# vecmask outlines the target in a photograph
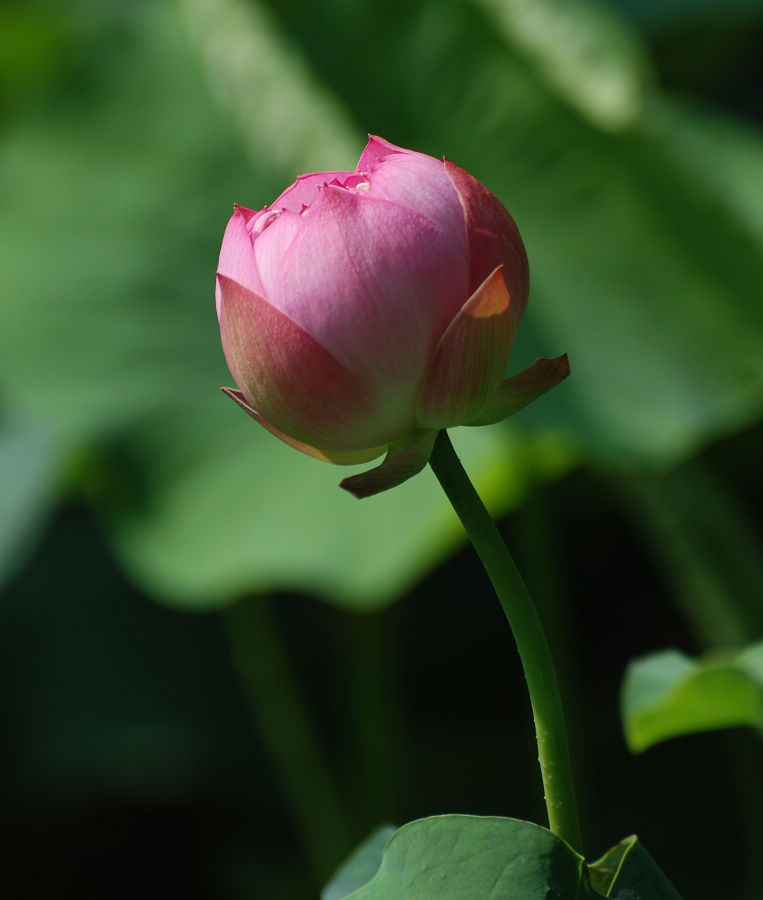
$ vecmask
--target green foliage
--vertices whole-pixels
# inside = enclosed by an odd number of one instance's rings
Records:
[[[469,900],[476,897],[492,900],[509,897],[513,900],[572,900],[604,896],[622,900],[680,900],[679,896],[636,837],[627,838],[594,863],[587,866],[579,855],[547,830],[531,823],[507,818],[450,815],[426,818],[407,824],[389,836],[389,829],[380,829],[350,857],[322,893],[322,900],[340,900],[345,897],[355,900],[436,900]]]
[[[723,648],[743,646],[763,633],[763,559],[754,523],[742,504],[713,473],[710,468],[699,463],[689,464],[666,474],[640,474],[620,482],[627,492],[629,514],[636,520],[645,541],[664,570],[665,576],[672,584],[675,598],[696,636],[705,646]]]
[[[340,900],[371,880],[379,868],[387,841],[398,830],[393,826],[381,826],[372,833],[367,840],[360,845],[341,866],[321,893],[321,900]]]
[[[451,594],[475,592],[467,567],[434,576],[439,602],[429,605],[426,583],[414,603],[373,617],[345,615],[388,605],[456,548],[461,532],[429,472],[389,495],[360,504],[335,487],[346,471],[302,458],[259,429],[216,391],[228,380],[211,300],[221,234],[234,201],[264,206],[301,170],[353,165],[369,131],[463,164],[503,198],[525,235],[532,269],[532,298],[509,371],[539,356],[570,352],[572,377],[506,425],[452,434],[458,451],[495,514],[533,500],[512,523],[553,630],[569,640],[571,718],[599,765],[587,774],[589,834],[613,819],[613,794],[643,819],[651,846],[671,847],[694,897],[726,896],[726,878],[762,897],[758,745],[731,774],[697,752],[666,773],[626,757],[601,711],[621,660],[614,634],[643,647],[645,628],[684,627],[656,604],[670,590],[703,643],[737,645],[761,637],[759,540],[745,513],[745,487],[756,484],[763,397],[759,258],[763,237],[763,171],[758,93],[740,89],[762,19],[759,0],[584,0],[320,0],[70,0],[4,0],[0,13],[0,582],[14,581],[2,598],[4,795],[8,795],[3,839],[25,887],[50,874],[50,894],[70,877],[82,894],[113,895],[94,865],[111,833],[113,869],[138,896],[154,878],[156,846],[174,885],[186,877],[191,894],[225,870],[247,886],[210,886],[211,897],[315,896],[295,846],[300,817],[287,807],[272,761],[259,758],[276,729],[253,737],[243,716],[216,616],[178,616],[140,597],[197,610],[220,607],[244,593],[293,589],[331,603],[334,609],[278,596],[286,649],[336,767],[342,802],[400,821],[414,808],[525,809],[522,779],[492,777],[497,742],[510,734],[511,773],[522,771],[526,708],[504,716],[506,669],[510,653],[492,633],[492,654]],[[671,652],[634,665],[629,684],[634,750],[688,731],[739,724],[760,728],[761,655],[758,644],[739,654],[693,661]],[[628,840],[587,868],[597,891],[632,900],[645,879],[656,897],[671,897],[639,843]],[[622,530],[610,532],[603,492],[625,471],[647,544],[664,569],[652,572]],[[332,884],[331,900],[369,882],[382,859],[382,832]],[[677,466],[744,429],[747,437],[714,450],[717,472]],[[72,499],[77,514],[59,517],[31,566],[24,566],[53,512]],[[274,705],[284,686],[261,653],[263,691]],[[580,463],[590,470],[550,491],[533,490]],[[289,739],[294,765],[308,775],[306,741]],[[696,857],[721,852],[724,867],[696,870]],[[578,870],[575,856],[555,848],[565,877]],[[699,837],[681,847],[672,841],[689,822]],[[548,838],[527,824],[524,840],[548,848]],[[251,832],[234,831],[245,806],[255,823]],[[651,595],[620,605],[632,582]],[[103,819],[108,808],[125,810],[131,825]],[[227,822],[202,818],[206,797]],[[389,844],[399,848],[417,832],[408,825]],[[577,653],[588,641],[608,653]]]
[[[34,545],[54,503],[56,480],[57,452],[51,436],[40,423],[26,421],[9,415],[0,422],[0,470],[3,480],[3,501],[0,505],[0,582],[16,572]]]
[[[496,190],[518,220],[530,254],[534,291],[511,371],[539,356],[570,352],[573,373],[568,382],[505,425],[454,437],[481,492],[497,514],[512,508],[534,482],[556,476],[579,460],[638,467],[674,465],[708,441],[757,420],[763,397],[763,323],[754,292],[762,233],[761,137],[742,124],[664,97],[653,85],[648,57],[638,35],[615,11],[593,3],[539,4],[476,2],[421,3],[405,10],[406,29],[396,27],[396,7],[372,1],[348,17],[342,0],[313,5],[199,1],[102,5],[84,0],[49,12],[44,38],[54,48],[29,78],[0,149],[2,276],[8,302],[0,306],[0,380],[3,400],[29,421],[44,421],[57,453],[103,454],[110,476],[77,484],[104,512],[113,545],[128,573],[155,598],[193,608],[220,606],[244,591],[306,589],[342,605],[364,610],[390,602],[456,545],[460,532],[427,473],[389,496],[358,505],[335,488],[345,472],[297,456],[249,422],[215,390],[228,381],[210,300],[217,248],[233,200],[257,207],[269,201],[301,169],[353,165],[367,130],[458,161]],[[383,86],[360,76],[368,59],[387,59]],[[8,33],[28,34],[31,20],[17,11],[7,17]],[[21,534],[37,502],[29,495],[30,513],[14,517]],[[125,455],[108,456],[114,441]]]
[[[592,885],[598,893],[616,900],[680,900],[679,896],[643,845],[635,835],[624,839],[588,867]]]
[[[632,751],[641,752],[658,743],[673,737],[704,731],[745,725],[763,729],[763,643],[759,643],[733,654],[712,654],[700,660],[694,660],[675,650],[666,650],[632,662],[629,666],[624,680],[621,699],[622,715],[627,743]]]
[[[583,873],[582,859],[548,831],[530,823],[509,819],[451,815],[418,820],[402,827],[387,841],[378,871],[368,883],[360,882],[351,896],[360,900],[384,900],[403,897],[418,900],[438,897],[444,900],[465,900],[470,897],[495,898],[510,896],[522,900],[543,896],[552,898],[578,897]]]

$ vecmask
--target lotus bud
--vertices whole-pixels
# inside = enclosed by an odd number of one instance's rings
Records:
[[[270,205],[256,212],[237,205],[224,234],[217,275],[216,301],[225,357],[238,389],[222,389],[254,419],[287,444],[308,455],[338,464],[362,463],[386,454],[382,464],[341,484],[357,496],[366,496],[393,487],[424,468],[439,430],[459,425],[487,424],[511,415],[568,375],[567,357],[538,361],[526,371],[504,380],[512,343],[526,310],[529,282],[527,258],[517,227],[501,203],[475,178],[451,162],[400,148],[371,136],[354,172],[338,171],[302,175]]]

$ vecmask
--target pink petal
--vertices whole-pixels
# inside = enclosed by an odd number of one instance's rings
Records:
[[[378,466],[366,472],[343,479],[340,483],[340,487],[344,488],[358,498],[364,498],[395,487],[420,472],[429,460],[437,433],[436,431],[417,431],[391,446],[384,461]]]
[[[496,197],[474,177],[446,159],[445,169],[462,201],[469,243],[470,275],[470,290],[474,290],[498,265],[504,265],[504,275],[512,301],[512,313],[515,331],[519,327],[525,311],[529,289],[529,270],[525,249],[514,220]]]
[[[303,221],[302,217],[297,213],[286,210],[280,213],[272,213],[272,219],[259,234],[254,235],[254,254],[258,271],[262,286],[261,293],[267,297],[271,296],[277,271],[284,254],[290,245]]]
[[[247,225],[249,225],[251,221],[261,215],[262,211],[254,211],[240,205],[236,203],[235,208],[244,218]]]
[[[356,172],[363,172],[367,171],[381,161],[381,160],[394,154],[413,154],[415,151],[408,151],[393,144],[378,136],[369,135],[369,141],[362,153],[356,168]]]
[[[237,282],[244,287],[261,294],[263,288],[257,269],[251,238],[247,229],[247,224],[256,214],[245,208],[236,205],[234,213],[229,221],[224,234],[217,270],[218,274]],[[220,317],[221,296],[219,282],[216,286],[216,301],[218,320]]]
[[[285,209],[299,214],[303,207],[310,206],[316,198],[319,188],[336,181],[343,185],[347,179],[354,177],[355,173],[344,171],[335,171],[323,173],[312,173],[299,176],[294,183],[290,186],[270,205],[269,209],[274,210]]]
[[[459,245],[464,265],[468,265],[467,237],[463,211],[459,197],[441,161],[422,154],[401,152],[386,157],[379,163],[374,163],[367,169],[369,182],[369,196],[385,199],[405,206],[433,219],[449,232],[454,241]]]
[[[570,373],[568,358],[565,354],[559,357],[548,359],[544,358],[538,359],[528,368],[504,381],[493,398],[479,415],[467,424],[476,426],[496,423],[517,412],[565,379]]]
[[[477,416],[495,393],[502,380],[508,361],[513,335],[510,297],[499,266],[485,281],[464,305],[441,339],[426,375],[417,409],[417,424],[424,428],[442,429],[465,423]]]
[[[270,301],[300,325],[363,383],[378,386],[378,393],[390,402],[390,420],[406,424],[396,438],[413,429],[414,393],[432,350],[466,295],[466,273],[458,258],[460,249],[450,235],[434,221],[399,205],[366,196],[363,192],[326,187],[303,217],[303,224],[282,261]]]
[[[221,312],[221,332],[224,352],[231,372],[250,406],[276,430],[298,442],[328,450],[358,451],[387,444],[395,435],[379,434],[376,398],[328,352],[297,324],[273,307],[266,299],[224,276],[219,276],[222,297]]]
[[[340,465],[349,465],[369,461],[381,455],[387,448],[383,446],[360,451],[334,451],[324,450],[296,440],[280,431],[265,419],[246,399],[242,392],[226,388],[221,388],[222,392],[228,396],[255,420],[283,442],[307,455],[320,460]]]

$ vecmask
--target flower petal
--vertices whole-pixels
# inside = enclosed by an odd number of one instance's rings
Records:
[[[542,358],[537,360],[528,368],[504,381],[493,398],[479,415],[467,424],[473,426],[493,424],[517,412],[565,379],[570,373],[570,369],[567,354],[554,358]]]
[[[278,267],[284,254],[290,245],[303,221],[299,213],[285,210],[279,213],[272,213],[272,217],[259,234],[255,234],[253,243],[255,259],[262,288],[261,293],[266,297],[271,296]]]
[[[437,433],[436,431],[418,431],[390,446],[384,461],[378,466],[366,472],[343,479],[340,483],[340,487],[344,488],[358,498],[364,498],[397,486],[421,471],[429,460]]]
[[[248,223],[258,214],[236,204],[234,213],[228,223],[224,235],[220,253],[217,272],[254,292],[263,293],[263,287],[257,271],[251,237],[247,228]],[[221,294],[218,282],[216,289],[216,301],[218,320],[220,317]]]
[[[225,355],[231,372],[249,404],[274,428],[298,442],[331,450],[356,451],[387,444],[394,437],[379,432],[376,398],[325,349],[303,329],[259,295],[223,276],[218,276],[221,290],[221,331]]]
[[[363,172],[367,171],[383,159],[395,154],[413,154],[415,151],[406,150],[393,144],[378,136],[373,135],[369,135],[369,140],[361,155],[356,168],[356,172]]]
[[[295,440],[276,428],[261,415],[246,399],[242,392],[226,388],[220,388],[223,392],[241,407],[244,411],[275,436],[293,448],[305,454],[317,459],[339,465],[349,465],[369,461],[381,455],[387,448],[382,446],[359,451],[329,451]]]
[[[265,210],[256,211],[246,208],[239,204],[235,204],[235,210],[239,212],[244,218],[246,225],[249,226],[252,221],[260,216]]]
[[[466,291],[467,272],[454,239],[436,222],[400,205],[366,196],[363,192],[328,186],[320,190],[318,198],[303,216],[303,223],[282,260],[270,301],[317,339],[344,366],[390,401],[392,418],[408,417],[405,426],[395,437],[399,437],[412,429],[415,391],[434,346],[462,304]]]
[[[419,399],[416,418],[419,427],[441,429],[465,423],[479,414],[494,394],[503,377],[508,362],[513,335],[511,308],[512,302],[502,274],[503,269],[499,266],[483,283],[464,305],[447,329],[439,343],[426,374]]]
[[[513,219],[497,198],[473,176],[446,159],[444,166],[461,200],[469,239],[470,287],[471,292],[499,265],[504,265],[504,276],[512,301],[512,312],[514,331],[518,329],[525,311],[529,290],[529,267],[523,243]]]
[[[337,181],[343,185],[347,179],[354,177],[355,173],[346,171],[333,171],[335,172],[313,173],[300,175],[293,184],[288,187],[270,206],[270,210],[288,210],[298,214],[303,208],[311,205],[317,197],[318,189],[323,186]]]
[[[445,228],[460,247],[464,259],[468,266],[468,253],[466,228],[460,199],[442,161],[424,154],[392,148],[376,160],[376,154],[364,152],[361,161],[366,159],[365,168],[357,171],[366,173],[369,182],[368,195],[374,197],[389,200],[410,208],[433,219]]]

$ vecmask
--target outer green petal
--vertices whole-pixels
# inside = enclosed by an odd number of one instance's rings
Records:
[[[520,410],[566,378],[570,373],[570,369],[567,354],[554,358],[542,358],[537,360],[528,368],[504,381],[486,408],[475,418],[466,424],[472,426],[493,424],[504,419]]]
[[[364,498],[395,487],[420,472],[429,460],[437,433],[436,431],[418,431],[405,438],[390,445],[387,455],[380,465],[366,472],[346,478],[340,482],[340,486],[359,498]]]
[[[423,428],[441,429],[465,423],[481,413],[498,388],[508,363],[513,335],[511,301],[503,275],[503,267],[499,266],[485,280],[459,311],[440,340],[425,375],[419,397],[416,416],[417,424]]]

